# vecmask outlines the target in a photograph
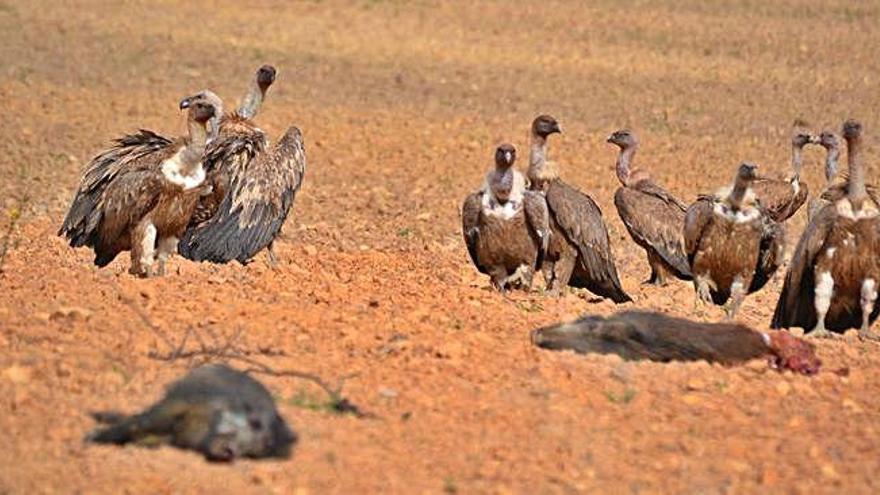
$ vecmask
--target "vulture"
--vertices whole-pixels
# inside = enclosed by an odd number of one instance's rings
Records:
[[[811,199],[809,206],[808,219],[812,219],[818,211],[831,202],[830,195],[837,196],[837,200],[845,194],[845,192],[829,193],[829,191],[836,188],[839,189],[843,186],[834,183],[838,172],[838,162],[840,153],[839,138],[837,134],[826,130],[820,134],[818,142],[826,151],[825,167],[824,170],[826,182],[820,195]]]
[[[792,156],[791,161],[793,173],[790,179],[782,180],[759,177],[753,180],[751,187],[758,201],[773,221],[782,222],[791,217],[805,202],[809,194],[807,184],[801,181],[800,177],[803,159],[803,149],[807,144],[816,143],[818,139],[807,130],[804,122],[798,120],[794,123],[791,142]]]
[[[550,241],[542,268],[547,287],[551,293],[560,294],[566,286],[585,288],[599,296],[612,299],[616,304],[633,300],[622,288],[610,245],[609,235],[600,210],[592,198],[561,180],[555,163],[547,160],[547,141],[550,134],[561,133],[561,128],[555,118],[548,115],[540,115],[533,121],[531,129],[531,147],[528,174],[530,189],[543,194],[549,210],[551,231]]]
[[[771,324],[772,328],[801,327],[814,337],[828,337],[851,328],[857,328],[862,339],[880,340],[880,335],[869,328],[880,310],[875,304],[877,297],[877,284],[880,279],[880,205],[866,193],[865,172],[861,162],[862,126],[857,121],[849,120],[843,124],[843,136],[847,143],[849,176],[845,196],[823,207],[813,218],[801,237],[791,261]]]
[[[827,150],[825,169],[826,185],[819,198],[812,203],[813,213],[818,212],[821,208],[830,203],[833,203],[847,196],[849,180],[847,173],[840,176],[837,175],[838,161],[840,152],[839,147],[839,138],[837,134],[829,131],[824,131],[820,137],[820,144]],[[880,204],[880,191],[872,184],[866,183],[865,186],[867,194],[875,203]]]
[[[634,156],[638,148],[638,142],[635,135],[629,130],[619,130],[609,136],[607,142],[617,145],[620,149],[616,165],[616,174],[622,186],[615,192],[614,202],[620,217],[633,240],[646,251],[651,274],[647,284],[666,285],[668,273],[683,280],[692,280],[687,258],[684,252],[684,241],[682,235],[686,206],[667,191],[652,181],[646,172],[638,168],[631,168]]]
[[[203,199],[179,243],[178,249],[182,256],[194,261],[225,263],[235,260],[246,265],[261,250],[266,249],[270,265],[275,266],[277,262],[273,249],[273,244],[285,221],[303,180],[306,166],[306,157],[301,131],[296,127],[290,127],[276,145],[270,148],[265,134],[252,121],[276,75],[275,68],[263,65],[257,72],[239,108],[233,113],[224,115],[220,122],[219,135],[208,147],[205,157],[205,164],[214,192]]]
[[[776,222],[761,208],[749,186],[756,176],[757,165],[750,163],[742,163],[739,168],[733,186],[722,190],[711,196],[703,196],[687,209],[683,232],[686,251],[699,301],[721,305],[726,303],[727,316],[730,320],[734,317],[746,294],[752,293],[763,287],[781,263],[784,251],[785,232],[781,223]]]
[[[205,183],[206,174],[202,164],[202,158],[216,114],[222,107],[220,98],[206,90],[180,101],[180,109],[187,109],[188,136],[170,139],[146,130],[117,139],[114,146],[95,157],[88,165],[59,233],[68,239],[72,247],[91,246],[95,253],[94,263],[100,267],[106,266],[122,251],[131,250],[131,273],[143,277],[164,274],[166,261],[176,248],[178,237],[184,232],[200,197],[211,189]]]
[[[488,173],[481,190],[466,197],[462,210],[462,226],[464,238],[471,259],[480,272],[490,275],[493,285],[502,292],[516,286],[530,288],[534,271],[539,268],[550,239],[549,216],[546,203],[541,194],[526,190],[524,176],[513,168],[516,157],[516,151],[513,145],[505,143],[497,147],[495,154],[495,169]]]
[[[225,365],[207,365],[195,369],[169,387],[163,399],[143,412],[129,416],[115,412],[95,412],[92,417],[108,426],[97,429],[86,436],[86,441],[92,443],[122,445],[130,443],[145,444],[168,443],[176,447],[200,452],[210,461],[230,462],[240,457],[255,458],[288,458],[297,437],[278,413],[271,395],[263,385],[248,375]]]
[[[573,322],[554,325],[532,331],[532,343],[542,348],[552,350],[570,350],[580,353],[616,354],[625,360],[647,360],[659,362],[704,360],[708,362],[732,365],[768,356],[771,367],[780,370],[787,369],[808,375],[817,373],[822,365],[812,345],[785,332],[759,332],[739,323],[702,323],[648,311],[624,311],[606,318],[601,316],[585,316]]]

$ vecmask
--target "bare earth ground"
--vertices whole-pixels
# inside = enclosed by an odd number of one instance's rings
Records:
[[[463,196],[478,185],[498,141],[512,140],[525,156],[528,123],[541,111],[556,115],[567,130],[550,145],[566,179],[590,193],[604,209],[624,285],[641,307],[714,321],[722,316],[718,307],[694,311],[692,287],[680,281],[663,290],[639,285],[649,274],[643,255],[628,237],[612,205],[614,151],[603,138],[617,127],[631,126],[643,141],[638,161],[684,200],[729,182],[740,159],[756,160],[770,173],[787,174],[789,125],[796,116],[833,129],[849,115],[863,120],[872,144],[880,140],[880,4],[848,1],[545,2],[246,2],[199,6],[184,2],[2,2],[0,6],[0,225],[9,248],[0,276],[0,493],[67,492],[111,493],[232,492],[318,493],[393,492],[870,493],[880,491],[880,347],[852,339],[818,344],[826,370],[816,378],[777,374],[758,361],[736,369],[698,364],[641,364],[536,350],[527,340],[531,328],[588,313],[610,314],[615,305],[573,292],[556,301],[536,293],[502,297],[471,267],[460,238],[458,209]],[[310,162],[306,182],[279,245],[281,267],[269,270],[262,254],[248,267],[199,265],[176,258],[165,279],[137,280],[127,274],[127,255],[100,272],[91,265],[91,252],[71,249],[55,234],[85,164],[114,137],[143,126],[172,136],[184,130],[177,99],[208,86],[232,104],[261,63],[274,63],[280,72],[258,122],[274,137],[294,123],[304,130]],[[159,398],[164,385],[184,373],[191,360],[159,361],[150,355],[170,353],[189,333],[184,349],[226,345],[279,369],[309,370],[332,382],[347,376],[342,393],[375,417],[365,420],[326,411],[320,389],[299,379],[263,377],[302,441],[288,461],[212,465],[186,451],[84,446],[81,437],[94,426],[86,412],[101,408],[138,409]],[[781,285],[781,273],[764,291],[746,300],[741,318],[765,329]],[[820,186],[822,151],[808,150],[805,176],[814,191]],[[792,245],[804,224],[803,211],[789,225]],[[876,172],[877,145],[871,145],[866,162]]]

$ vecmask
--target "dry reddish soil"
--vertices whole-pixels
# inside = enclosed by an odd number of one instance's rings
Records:
[[[880,5],[868,2],[752,1],[442,2],[369,1],[365,2],[65,2],[0,0],[0,226],[7,251],[0,278],[0,493],[83,492],[426,493],[745,493],[880,492],[880,346],[851,338],[817,343],[826,369],[812,378],[770,371],[762,361],[731,369],[702,363],[660,365],[537,350],[528,343],[531,328],[589,313],[608,314],[618,308],[582,292],[554,299],[536,293],[501,296],[471,266],[461,241],[458,208],[465,194],[477,187],[499,141],[510,140],[525,154],[528,122],[540,112],[553,113],[567,130],[550,147],[567,180],[593,195],[604,211],[622,280],[637,306],[712,321],[722,317],[720,308],[694,309],[692,288],[681,281],[662,289],[640,285],[649,273],[643,254],[629,239],[612,205],[614,149],[603,138],[618,127],[630,126],[643,141],[637,161],[685,201],[728,182],[741,159],[757,160],[769,174],[787,174],[789,126],[795,117],[835,128],[849,115],[863,120],[871,144],[866,160],[875,176],[880,136]],[[70,248],[55,234],[84,166],[112,138],[141,127],[173,135],[184,131],[178,98],[208,86],[233,103],[259,64],[274,63],[280,72],[258,121],[274,137],[293,123],[304,129],[309,161],[306,181],[278,244],[281,266],[270,270],[262,254],[250,266],[195,264],[175,257],[167,277],[142,281],[128,275],[125,255],[102,271],[92,266],[90,251]],[[192,452],[87,446],[81,440],[94,425],[87,411],[106,408],[136,411],[160,397],[163,387],[201,359],[185,357],[205,347],[256,359],[276,369],[311,371],[333,384],[344,378],[342,394],[371,414],[368,419],[332,413],[320,388],[294,378],[262,376],[302,440],[290,460],[211,465]],[[747,299],[740,319],[765,329],[781,285],[781,273],[761,292]],[[821,186],[822,150],[808,149],[804,174],[812,190]],[[792,245],[805,224],[802,211],[789,224]],[[180,359],[161,361],[176,349],[184,351]]]

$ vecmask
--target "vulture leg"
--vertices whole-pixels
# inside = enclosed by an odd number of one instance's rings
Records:
[[[506,293],[507,289],[508,275],[506,269],[503,267],[495,267],[489,273],[491,280],[493,286],[502,293]]]
[[[145,278],[150,278],[153,274],[153,266],[157,233],[156,227],[150,221],[145,219],[136,226],[132,234],[131,251],[131,264],[130,273]]]
[[[274,241],[271,241],[267,247],[267,251],[268,265],[273,269],[277,269],[278,264],[278,260],[273,248],[274,244]]]
[[[654,252],[650,251],[648,253],[648,261],[651,268],[651,274],[649,279],[643,284],[652,285],[660,287],[665,287],[667,284],[667,272],[660,258]]]
[[[862,323],[859,332],[860,339],[880,341],[880,335],[870,330],[870,316],[873,311],[877,297],[876,282],[872,279],[867,279],[862,282],[861,294]]]
[[[530,290],[534,273],[528,265],[520,265],[513,274],[507,277],[504,282],[505,287],[509,287],[522,288],[526,290]]]
[[[695,288],[697,293],[697,297],[695,301],[695,310],[700,303],[711,304],[712,300],[709,280],[704,276],[695,274],[694,279]]]
[[[738,310],[744,299],[746,291],[741,277],[736,277],[731,285],[730,296],[726,309],[726,320],[733,320]]]
[[[830,307],[833,293],[834,281],[829,272],[822,272],[817,275],[818,282],[815,289],[815,306],[817,318],[817,323],[813,330],[807,335],[814,338],[831,338],[837,335],[829,331],[825,327],[825,318]]]
[[[167,237],[162,239],[158,242],[157,253],[157,269],[156,274],[163,277],[166,273],[166,263],[171,254],[175,252],[179,240],[175,237]]]
[[[551,294],[555,296],[561,296],[565,288],[570,280],[577,261],[577,255],[574,249],[570,249],[569,251],[562,254],[559,259],[554,263],[553,268],[552,280],[550,288]]]

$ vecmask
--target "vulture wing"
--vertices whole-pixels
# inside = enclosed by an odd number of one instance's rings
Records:
[[[232,177],[228,192],[219,207],[217,213],[204,223],[185,232],[179,245],[182,254],[192,260],[225,263],[234,259],[244,264],[250,261],[258,252],[272,243],[280,231],[302,182],[306,165],[306,158],[301,131],[291,126],[272,151],[259,153],[238,177]]]
[[[704,231],[706,227],[712,219],[713,211],[713,202],[708,196],[702,196],[686,210],[686,212],[683,230],[685,246],[685,251],[689,264],[692,263],[700,244]]]
[[[804,204],[808,195],[808,189],[806,183],[800,183],[796,194],[790,182],[781,180],[761,178],[754,181],[750,186],[762,206],[773,220],[780,222],[789,218]]]
[[[159,164],[174,151],[173,141],[150,131],[141,129],[138,133],[126,135],[116,140],[111,148],[99,154],[89,163],[67,214],[58,234],[69,239],[71,247],[90,245],[101,214],[97,211],[107,188],[119,174],[128,171],[144,170]]]
[[[579,268],[584,272],[585,280],[573,281],[575,286],[582,286],[603,297],[608,297],[618,303],[632,300],[621,287],[611,250],[609,236],[598,205],[587,195],[559,180],[554,180],[547,189],[546,200],[550,212],[564,234],[577,249],[579,254]]]
[[[531,231],[540,241],[539,249],[535,268],[538,269],[543,265],[543,259],[549,244],[550,234],[549,210],[544,196],[539,193],[531,191],[525,191],[523,200],[524,202],[524,210],[527,222]]]
[[[690,276],[690,271],[688,260],[684,253],[684,244],[682,236],[682,227],[685,215],[685,207],[677,200],[661,188],[649,182],[643,181],[633,189],[622,187],[615,192],[614,201],[621,219],[634,240],[642,246],[650,246],[671,266],[683,275]]]
[[[785,248],[786,230],[784,224],[779,221],[774,221],[766,212],[762,212],[762,218],[763,224],[762,235],[759,247],[759,257],[754,276],[750,285],[748,292],[751,293],[760,290],[770,279],[783,262]]]
[[[252,121],[234,113],[225,115],[220,124],[220,131],[216,139],[210,143],[205,153],[204,164],[207,175],[206,182],[212,186],[212,191],[209,195],[202,197],[190,222],[188,229],[194,229],[214,216],[228,193],[230,184],[241,180],[257,155],[263,153],[267,146],[266,136]],[[186,255],[181,248],[181,254]]]
[[[781,293],[775,309],[770,328],[788,328],[794,326],[811,329],[816,325],[816,317],[814,303],[814,295],[815,283],[813,271],[814,260],[823,248],[837,215],[835,204],[829,204],[819,211],[807,227],[801,237],[790,262]]]
[[[472,261],[477,268],[481,273],[488,274],[488,270],[480,263],[477,249],[479,238],[479,222],[481,211],[482,192],[476,192],[467,196],[462,208],[462,231],[467,248]]]
[[[97,207],[90,216],[88,223],[95,225],[86,244],[94,247],[96,255],[95,264],[101,268],[110,263],[120,251],[120,246],[130,247],[122,238],[151,210],[155,207],[163,188],[163,178],[159,172],[149,169],[140,169],[118,174],[106,188]]]

